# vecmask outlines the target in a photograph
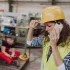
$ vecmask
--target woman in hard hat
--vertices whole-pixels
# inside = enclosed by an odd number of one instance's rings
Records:
[[[52,7],[45,8],[42,13],[42,18],[41,22],[44,23],[45,27],[45,36],[43,42],[43,51],[41,65],[41,70],[70,70],[70,28],[69,24],[67,24],[66,20],[65,22],[65,17],[63,11],[60,7],[56,6],[52,6]],[[30,27],[27,38],[27,44],[31,45],[33,40],[33,31],[35,27],[36,27],[38,23],[37,23],[38,21],[37,20],[33,20],[32,22],[31,20]]]

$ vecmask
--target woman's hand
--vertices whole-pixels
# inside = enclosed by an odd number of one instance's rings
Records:
[[[30,23],[30,28],[35,28],[39,23],[39,21],[37,20],[32,20]]]
[[[29,28],[30,26],[27,37],[27,41],[32,41],[33,37],[34,28],[39,24],[39,21],[37,20],[32,20],[30,23]]]
[[[63,64],[63,62],[58,49],[57,44],[60,37],[60,28],[58,27],[54,28],[53,29],[48,36],[49,36],[50,40],[51,48],[52,48],[52,52],[55,63],[57,67]]]
[[[58,28],[56,29],[54,28],[50,33],[48,36],[49,36],[50,42],[51,47],[54,48],[55,47],[56,48],[57,47],[57,43],[60,37],[60,32]]]

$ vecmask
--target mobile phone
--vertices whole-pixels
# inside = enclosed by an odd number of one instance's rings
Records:
[[[57,31],[58,28],[60,32],[61,32],[63,28],[63,24],[58,24],[56,23],[54,27]]]

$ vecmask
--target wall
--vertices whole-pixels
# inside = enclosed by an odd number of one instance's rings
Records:
[[[16,12],[16,10],[17,10],[17,12],[20,12],[23,13],[24,12],[24,13],[28,13],[28,12],[37,13],[38,11],[39,13],[42,12],[42,10],[44,7],[47,7],[46,5],[40,5],[40,3],[19,3],[18,6],[16,7],[16,5],[14,6],[14,8],[13,8],[13,12]],[[17,9],[16,9],[17,8]]]
[[[62,2],[70,2],[70,0],[57,0],[55,1]]]
[[[25,14],[31,13],[35,13],[33,14],[37,13],[41,13],[43,9],[44,8],[50,6],[45,4],[43,5],[42,5],[39,3],[18,3],[18,5],[16,4],[11,6],[13,6],[13,12],[17,13],[15,12],[20,13],[27,13]],[[67,21],[70,22],[70,5],[57,5],[60,6],[63,8],[66,18]],[[8,12],[8,3],[6,2],[0,2],[0,9],[4,9],[6,11],[4,12]]]
[[[0,11],[1,9],[4,10],[6,12],[8,12],[8,7],[9,9],[8,4],[7,2],[0,2]]]
[[[31,3],[25,3],[27,4],[23,3],[24,4],[18,4],[17,11],[17,12],[21,13],[25,13],[28,14],[29,12],[34,13],[38,13],[36,12],[41,13],[44,8],[49,6],[51,5],[40,5],[40,3],[35,3],[31,4],[33,3],[29,4]],[[66,18],[67,21],[70,22],[70,5],[57,5],[63,8]],[[16,12],[16,6],[15,7],[14,5],[13,12]]]

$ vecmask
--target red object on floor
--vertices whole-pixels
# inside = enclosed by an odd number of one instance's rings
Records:
[[[13,60],[19,57],[20,53],[19,51],[15,51],[15,57],[11,58],[5,55],[4,53],[0,52],[0,59],[1,59],[5,61],[9,64],[11,64]],[[11,54],[11,52],[6,52],[9,54]]]

